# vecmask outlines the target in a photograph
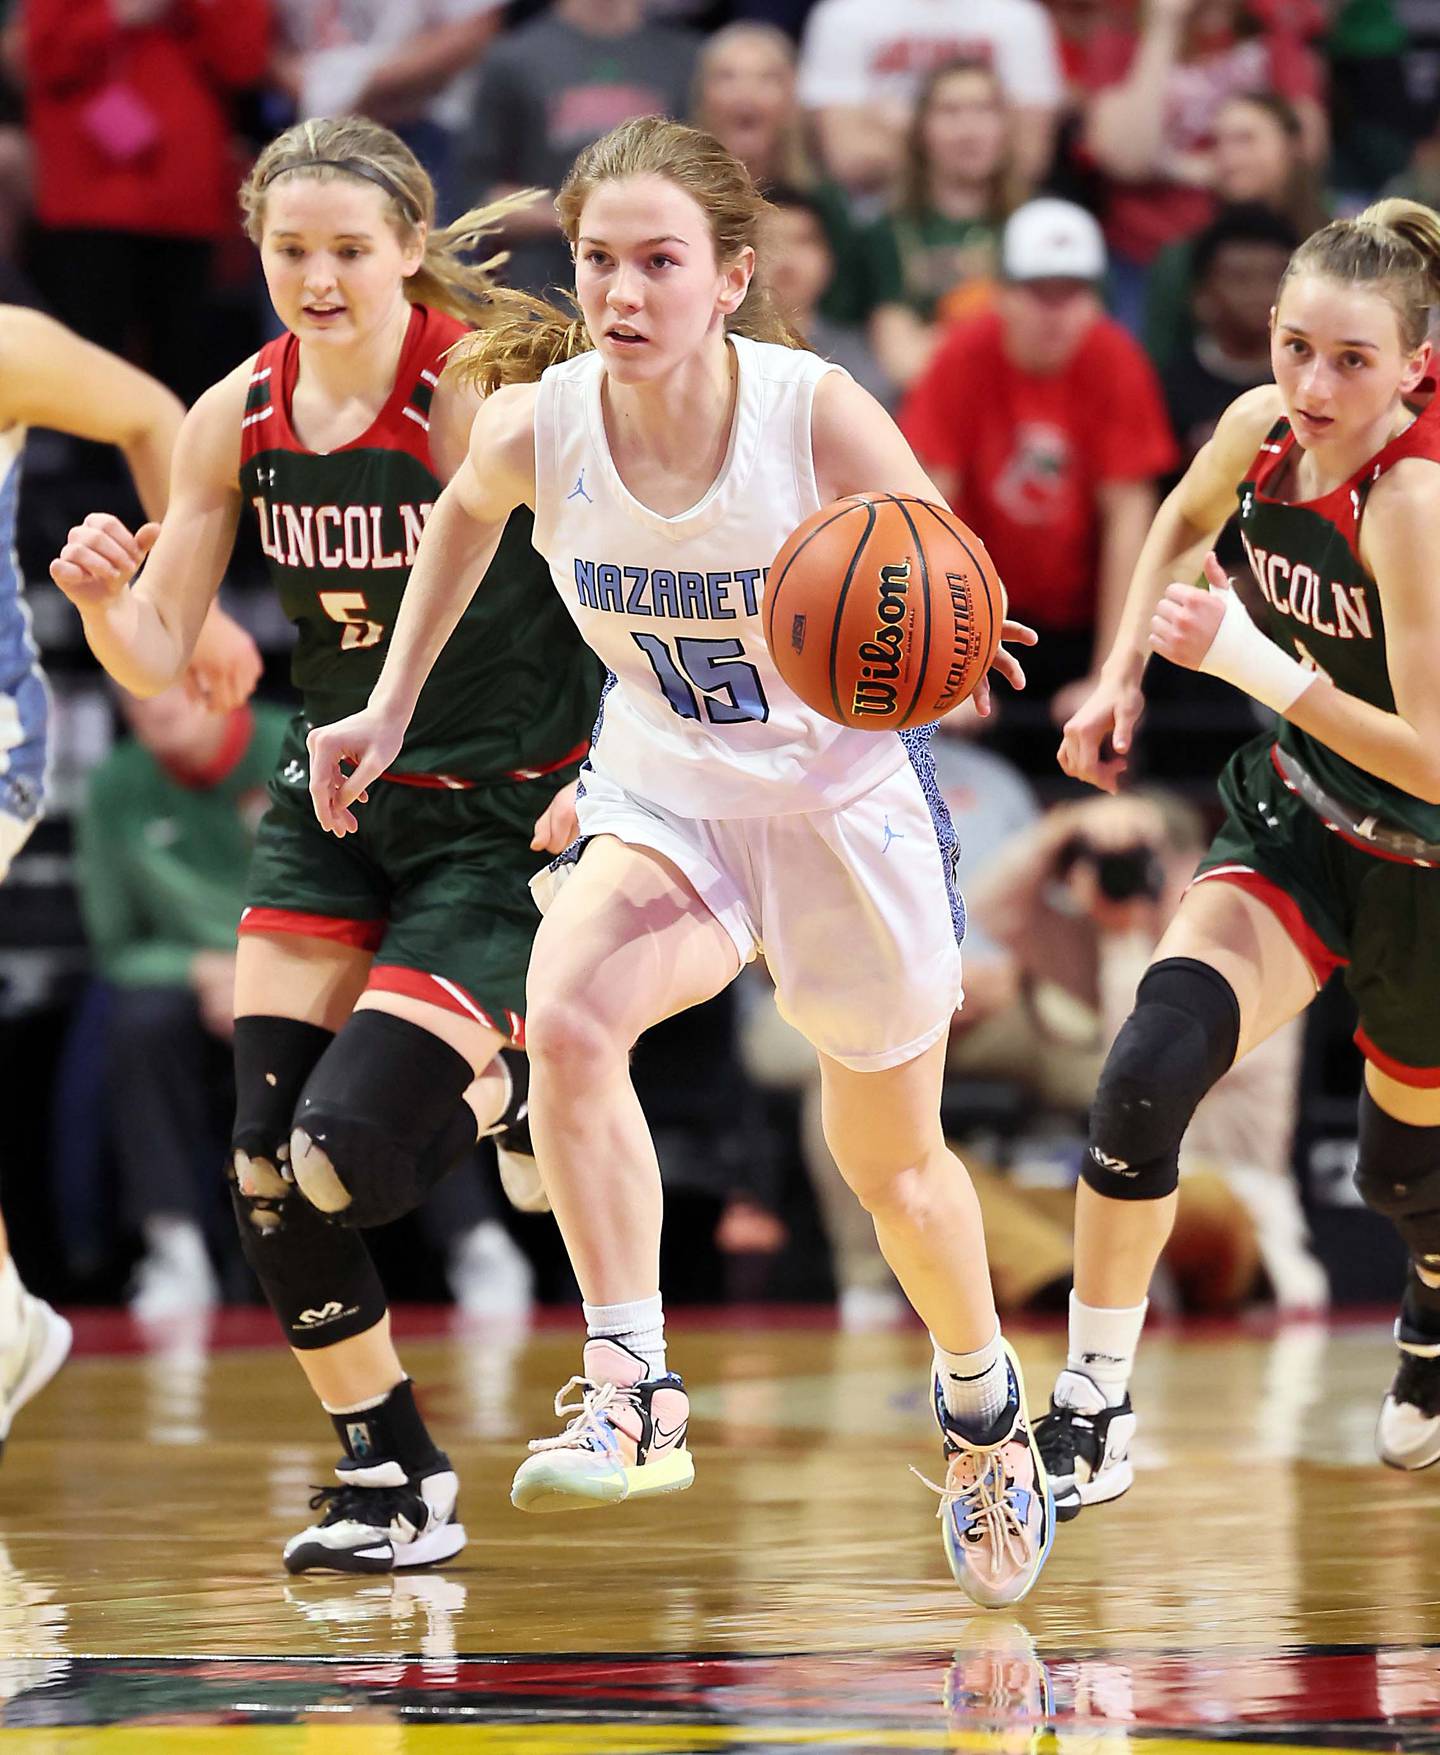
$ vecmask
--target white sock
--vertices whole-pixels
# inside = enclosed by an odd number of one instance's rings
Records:
[[[7,1257],[0,1271],[0,1349],[14,1340],[20,1330],[24,1289],[17,1272],[12,1255]]]
[[[666,1372],[666,1352],[661,1294],[657,1293],[651,1297],[626,1303],[602,1305],[582,1304],[589,1339],[602,1338],[615,1341],[645,1360],[650,1378],[661,1376]]]
[[[1133,1369],[1135,1355],[1148,1306],[1148,1299],[1133,1307],[1103,1308],[1087,1306],[1071,1291],[1069,1305],[1067,1369],[1090,1378],[1103,1391],[1108,1406],[1117,1406],[1124,1401]]]
[[[1009,1400],[1009,1379],[1008,1364],[1002,1348],[998,1320],[992,1339],[983,1347],[972,1352],[956,1353],[947,1351],[931,1336],[937,1370],[947,1413],[970,1434],[983,1433],[993,1426]]]

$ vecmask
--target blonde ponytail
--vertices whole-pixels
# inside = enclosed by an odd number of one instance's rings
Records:
[[[1440,300],[1440,213],[1417,201],[1396,197],[1377,202],[1353,218],[1333,222],[1308,237],[1294,253],[1281,282],[1281,291],[1291,276],[1302,271],[1318,273],[1351,285],[1375,284],[1396,309],[1404,350],[1413,353],[1426,340],[1431,312]]]

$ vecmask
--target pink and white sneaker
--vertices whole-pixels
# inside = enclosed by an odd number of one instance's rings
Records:
[[[554,1399],[557,1417],[571,1416],[561,1435],[529,1441],[530,1456],[520,1466],[512,1483],[511,1501],[518,1509],[539,1513],[581,1510],[689,1488],[694,1478],[693,1460],[686,1444],[688,1401],[681,1378],[673,1373],[647,1380],[645,1362],[616,1342],[594,1338],[584,1346],[584,1375],[571,1378]],[[578,1389],[578,1401],[565,1399]]]
[[[938,1378],[932,1372],[931,1389],[948,1465],[944,1487],[925,1482],[939,1494],[944,1550],[954,1578],[972,1600],[984,1607],[1003,1607],[1019,1601],[1031,1590],[1049,1554],[1055,1529],[1055,1508],[1047,1473],[1026,1413],[1024,1385],[1019,1363],[1008,1343],[1002,1341],[1009,1368],[1009,1400],[993,1429],[977,1439],[961,1431],[949,1415]]]

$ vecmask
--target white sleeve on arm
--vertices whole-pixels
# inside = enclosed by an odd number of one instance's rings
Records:
[[[1011,101],[1019,105],[1040,107],[1059,106],[1065,93],[1054,25],[1047,10],[1035,0],[1015,0],[1013,25],[996,44],[996,69]]]
[[[864,41],[851,27],[855,13],[845,0],[819,0],[805,27],[799,59],[797,93],[802,108],[810,109],[865,104],[871,95],[865,74]]]

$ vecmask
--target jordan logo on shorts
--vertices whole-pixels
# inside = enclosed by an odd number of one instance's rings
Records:
[[[884,823],[884,840],[882,846],[882,853],[888,853],[889,846],[893,840],[907,838],[903,833],[892,830],[887,813]]]

